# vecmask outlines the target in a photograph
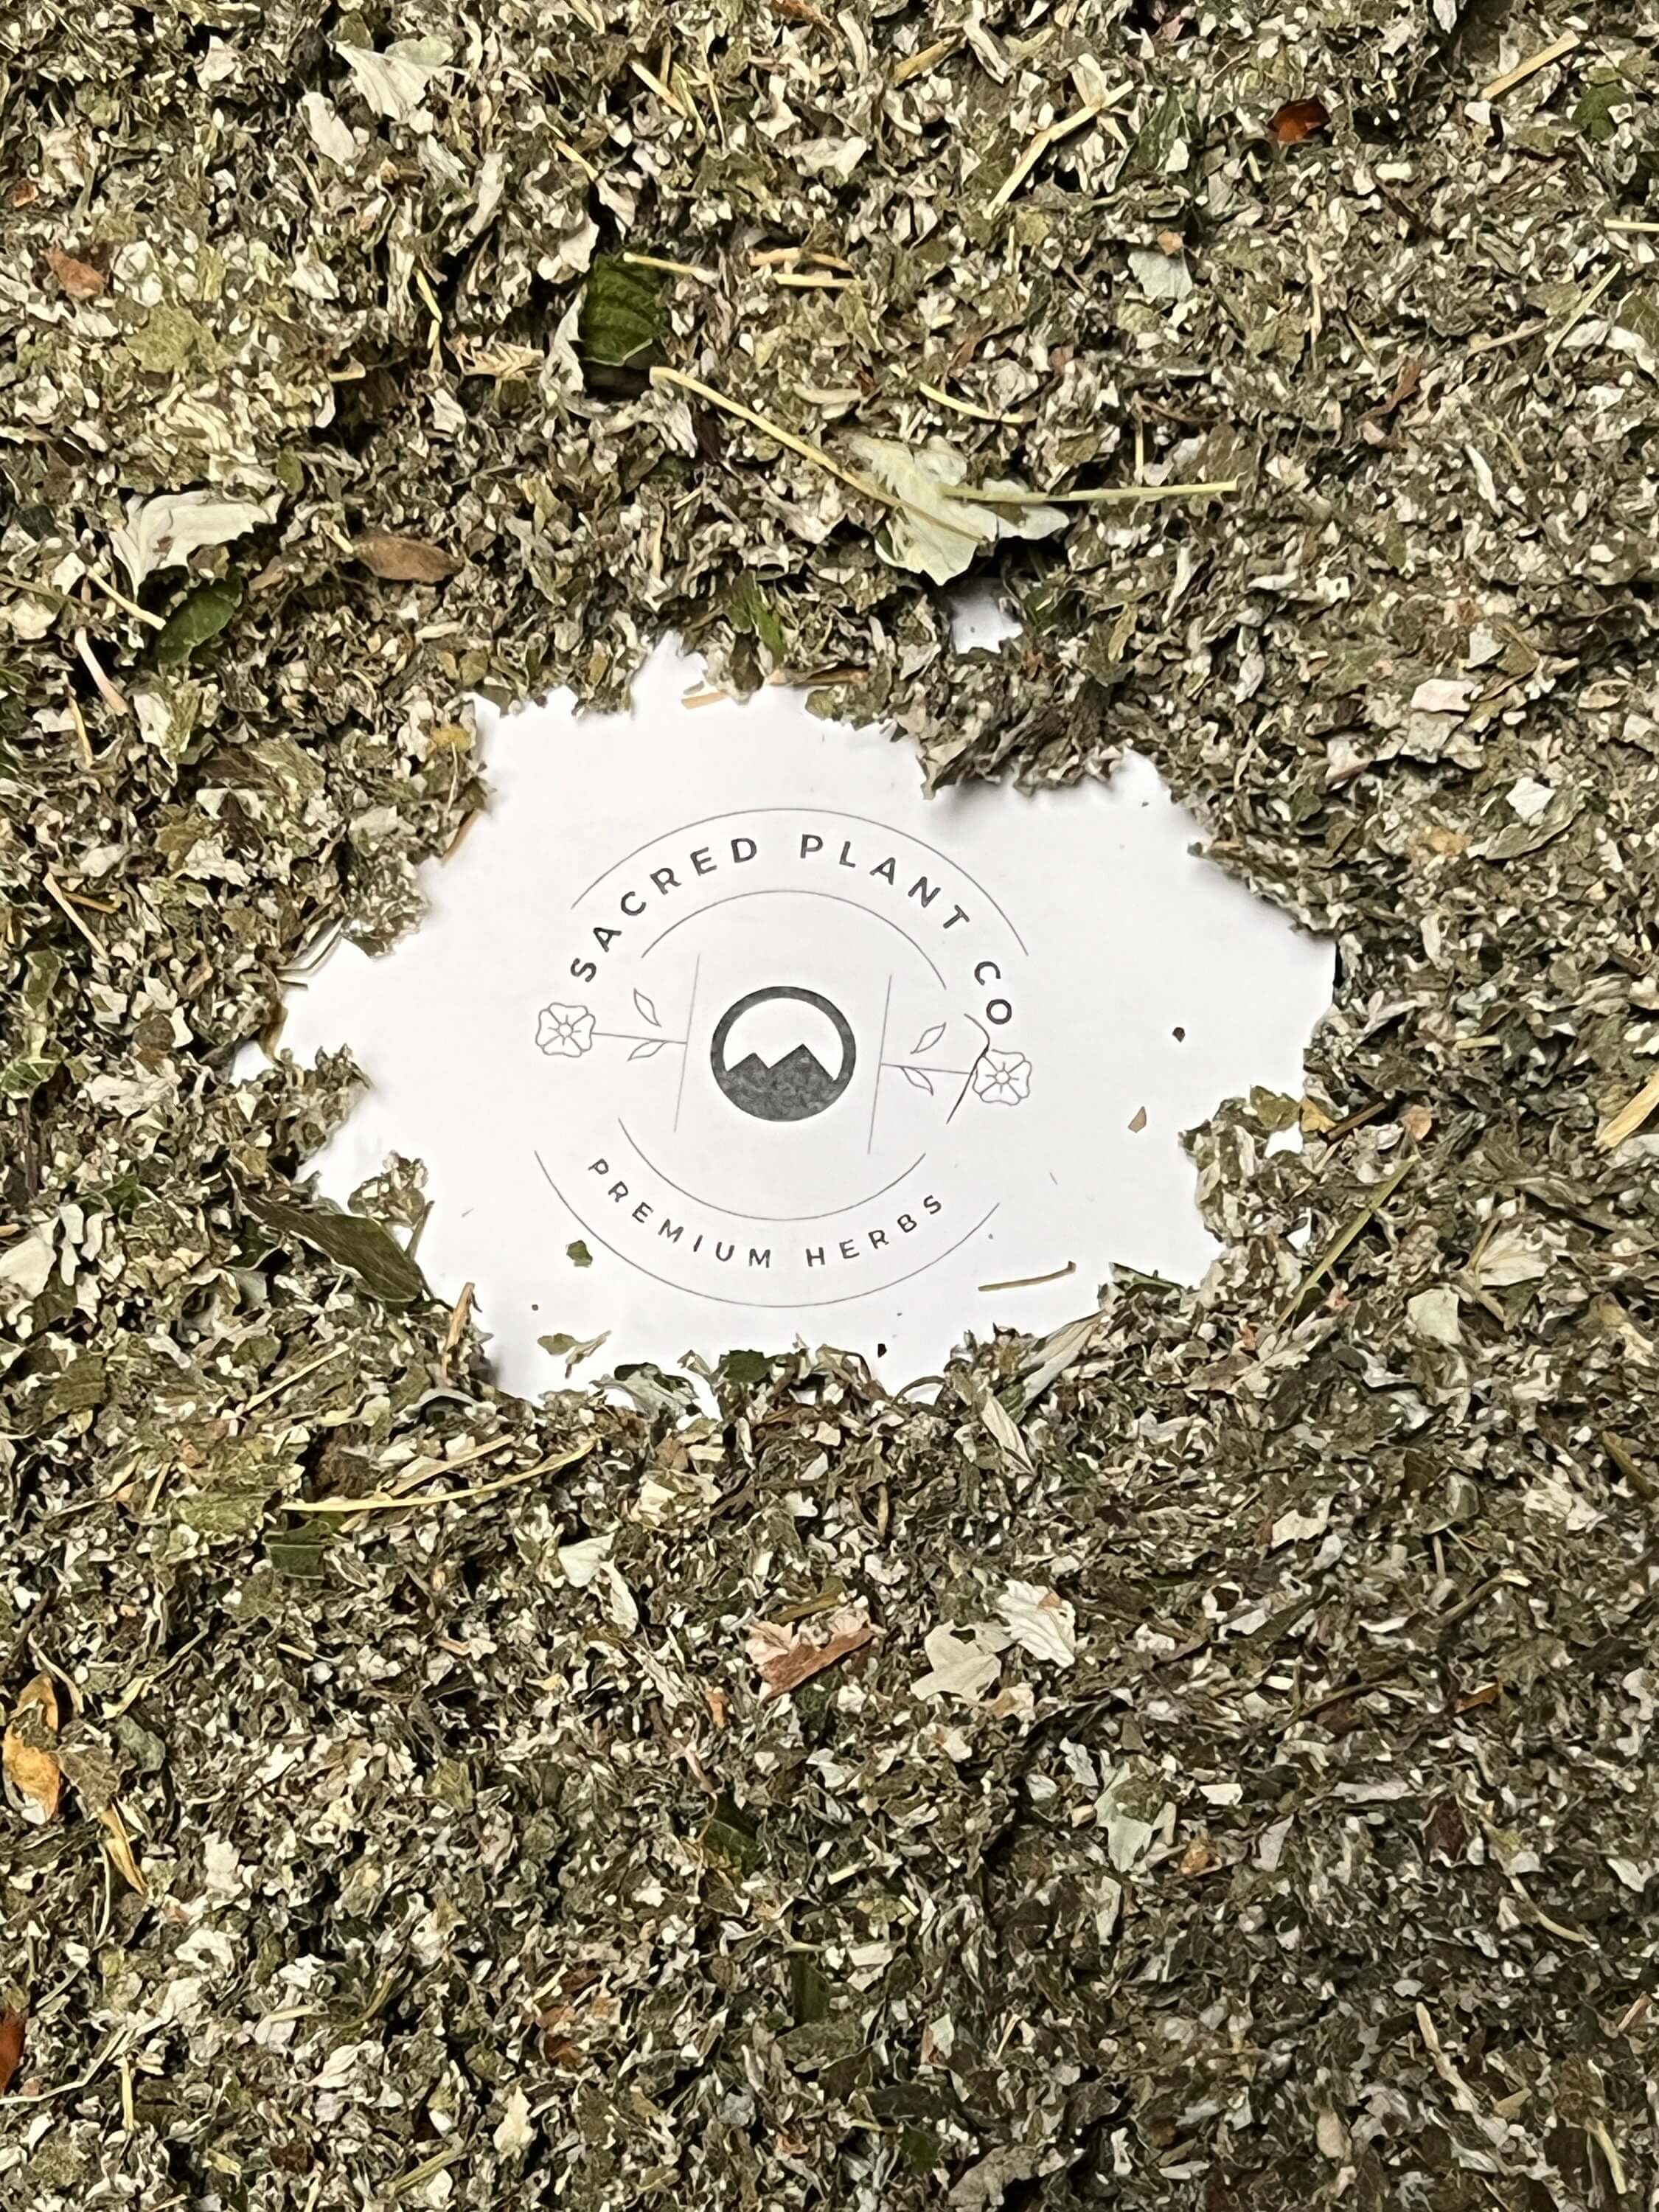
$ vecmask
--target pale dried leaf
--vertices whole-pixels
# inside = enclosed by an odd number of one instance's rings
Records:
[[[1413,1334],[1421,1340],[1455,1348],[1462,1340],[1459,1300],[1456,1292],[1448,1286],[1437,1285],[1415,1294],[1407,1303],[1407,1317]]]
[[[1413,711],[1439,714],[1462,715],[1466,712],[1477,685],[1469,678],[1430,678],[1420,683],[1413,694],[1410,703]]]
[[[915,570],[944,584],[965,573],[981,549],[1006,535],[1039,539],[1065,527],[1068,518],[1063,509],[1042,506],[993,507],[949,495],[945,488],[961,485],[969,472],[966,459],[939,437],[918,447],[861,433],[852,433],[844,442],[860,465],[902,503],[888,513],[878,534],[878,549],[896,566]],[[1025,488],[1001,480],[986,486],[991,490],[1018,490]]]
[[[112,532],[111,544],[135,586],[155,571],[185,564],[194,551],[230,543],[276,516],[282,495],[275,492],[263,501],[223,496],[205,489],[185,492],[161,494],[132,503],[126,523]]]
[[[1075,1609],[1053,1589],[1019,1580],[1010,1580],[997,1601],[997,1607],[1015,1641],[1038,1660],[1060,1667],[1071,1667],[1076,1657]]]
[[[1306,1540],[1322,1535],[1328,1526],[1332,1508],[1331,1499],[1328,1497],[1319,1499],[1309,1513],[1294,1508],[1279,1516],[1273,1523],[1268,1548],[1274,1551],[1287,1543]]]
[[[355,46],[341,46],[336,49],[349,67],[359,92],[375,113],[394,123],[408,123],[416,113],[434,76],[447,64],[450,50],[447,40],[436,37],[397,39],[381,52]]]
[[[930,1663],[928,1671],[912,1683],[913,1694],[923,1699],[949,1697],[970,1705],[977,1703],[995,1683],[1000,1670],[1000,1655],[1011,1639],[1006,1631],[993,1624],[981,1623],[962,1631],[945,1624],[935,1627],[924,1638],[924,1650]]]

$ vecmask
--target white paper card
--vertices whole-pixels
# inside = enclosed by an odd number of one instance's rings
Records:
[[[1003,1323],[1040,1331],[1091,1308],[1114,1262],[1194,1280],[1212,1255],[1178,1135],[1253,1083],[1297,1092],[1305,1040],[1331,998],[1332,951],[1188,851],[1197,834],[1146,761],[1127,757],[1109,781],[1035,796],[974,786],[927,798],[908,745],[812,719],[793,693],[687,708],[696,666],[665,647],[639,679],[630,714],[580,717],[560,702],[492,720],[484,735],[493,801],[451,861],[428,871],[428,917],[398,949],[376,961],[344,946],[292,998],[283,1045],[301,1057],[346,1045],[373,1086],[319,1163],[325,1191],[343,1199],[393,1150],[425,1160],[433,1207],[420,1257],[441,1296],[471,1281],[502,1385],[532,1395],[565,1380],[540,1337],[604,1338],[584,1371],[804,1340],[862,1352],[894,1386],[936,1368],[963,1335]]]

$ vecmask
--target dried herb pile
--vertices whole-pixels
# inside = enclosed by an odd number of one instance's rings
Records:
[[[17,5],[0,34],[0,2187],[16,2207],[1616,2207],[1654,2189],[1659,1444],[1658,175],[1655,11],[1344,0],[1294,11],[1121,4],[309,4]],[[1202,1204],[1225,1249],[1200,1291],[1122,1278],[1072,1331],[984,1343],[927,1395],[890,1396],[836,1356],[726,1359],[711,1418],[667,1372],[532,1407],[492,1392],[477,1316],[430,1295],[409,1248],[428,1199],[408,1162],[331,1213],[295,1178],[349,1096],[347,1066],[234,1079],[232,1062],[335,932],[383,945],[417,917],[414,872],[482,805],[467,699],[617,696],[665,629],[707,653],[717,684],[805,684],[822,708],[891,720],[932,776],[1066,781],[1139,746],[1205,820],[1216,859],[1340,944],[1340,988],[1298,1098],[1232,1101],[1194,1141]],[[1024,623],[996,655],[951,649],[948,586],[994,581]]]

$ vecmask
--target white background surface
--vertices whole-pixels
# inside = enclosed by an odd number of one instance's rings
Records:
[[[936,1368],[962,1335],[1005,1323],[1038,1332],[1091,1309],[1113,1262],[1195,1280],[1212,1255],[1178,1135],[1253,1083],[1297,1092],[1304,1042],[1331,997],[1332,952],[1188,851],[1197,834],[1146,761],[1128,757],[1108,782],[1031,796],[977,786],[925,798],[909,746],[809,718],[796,692],[687,709],[698,668],[665,647],[639,680],[630,715],[579,718],[560,702],[494,720],[484,738],[493,801],[451,861],[428,871],[428,919],[380,960],[343,946],[291,997],[283,1049],[349,1048],[373,1085],[319,1163],[323,1190],[342,1200],[393,1150],[425,1160],[433,1206],[419,1256],[440,1297],[471,1281],[501,1382],[531,1395],[565,1380],[538,1337],[605,1338],[580,1374],[599,1375],[620,1362],[826,1342],[864,1353],[893,1387]],[[723,1096],[711,1073],[708,1032],[719,1012],[757,981],[815,989],[841,1007],[857,1042],[857,1071],[832,1107],[795,1123],[755,1120]],[[1029,1068],[1029,1095],[1000,1104],[942,1076],[927,1091],[896,1067],[940,1018],[946,1032],[911,1065],[973,1070],[979,1037]],[[827,1061],[834,1035],[808,1012],[772,1003],[755,1016],[763,1060],[799,1035]],[[537,1050],[538,1014],[548,1004],[592,1012],[592,1039],[580,1053]],[[905,896],[921,840],[969,920],[941,932],[949,902]],[[644,912],[599,958],[590,937],[628,885]],[[799,846],[834,813],[848,838],[802,860]],[[973,1028],[987,999],[1005,993],[1015,1012],[1005,1026]],[[990,1293],[981,1285],[1063,1268],[1062,1280]],[[648,872],[673,851],[674,888],[656,890]],[[733,833],[762,848],[744,866],[731,861]],[[975,985],[978,961],[995,962],[1002,984]],[[701,883],[684,858],[695,848],[711,862]],[[587,984],[569,971],[588,956],[599,973]],[[893,881],[870,872],[891,854]]]

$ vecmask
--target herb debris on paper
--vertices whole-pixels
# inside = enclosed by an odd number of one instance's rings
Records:
[[[528,4],[178,9],[20,0],[0,28],[0,1388],[2,1814],[0,2177],[16,2206],[1614,2206],[1653,2187],[1658,1093],[1655,11],[1359,0],[1268,15],[1185,5]],[[478,805],[469,697],[617,697],[665,629],[706,653],[714,686],[803,685],[817,709],[890,722],[930,778],[1066,781],[1139,747],[1208,823],[1215,859],[1341,945],[1340,987],[1298,1097],[1231,1101],[1194,1139],[1202,1202],[1225,1250],[1198,1293],[1125,1278],[1048,1341],[991,1337],[927,1394],[889,1395],[837,1356],[727,1357],[706,1414],[671,1372],[635,1370],[615,1401],[564,1388],[556,1333],[539,1407],[491,1390],[478,1312],[436,1301],[421,1271],[422,1171],[397,1159],[343,1212],[295,1185],[355,1079],[345,1061],[234,1081],[232,1062],[337,932],[382,946],[417,920],[415,863],[449,848]],[[1024,625],[995,654],[951,652],[948,580],[994,581]]]

